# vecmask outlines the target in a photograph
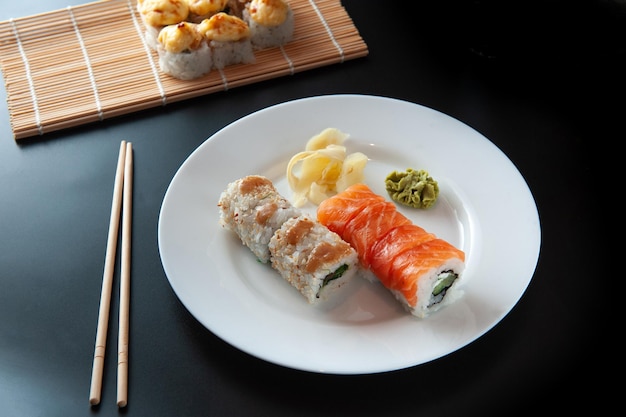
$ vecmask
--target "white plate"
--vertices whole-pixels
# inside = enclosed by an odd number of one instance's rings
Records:
[[[173,290],[193,316],[217,336],[241,350],[266,361],[301,370],[337,374],[358,374],[384,372],[417,365],[448,355],[478,338],[499,322],[521,298],[533,275],[540,251],[540,226],[536,205],[527,184],[510,160],[484,136],[452,117],[416,104],[383,97],[356,95],[333,95],[301,99],[276,105],[248,115],[214,134],[191,154],[177,172],[167,190],[160,213],[158,233],[159,248],[163,266]],[[284,175],[289,158],[304,148],[308,138],[331,126],[351,135],[345,144],[349,152],[362,151],[370,158],[366,168],[366,183],[376,192],[385,196],[384,179],[392,170],[425,169],[440,183],[440,200],[429,210],[398,208],[415,222],[466,252],[466,268],[462,280],[463,297],[422,321],[407,313],[383,286],[358,278],[323,304],[312,306],[271,267],[259,263],[237,237],[219,226],[217,200],[229,182],[253,173],[268,176],[285,197],[292,197]]]

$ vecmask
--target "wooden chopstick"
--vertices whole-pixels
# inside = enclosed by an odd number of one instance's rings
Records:
[[[129,327],[130,291],[131,237],[132,203],[133,156],[132,144],[129,141],[126,145],[124,180],[123,205],[122,242],[121,268],[120,295],[119,325],[118,346],[118,370],[117,403],[118,407],[125,407],[127,403],[128,373],[128,349]]]
[[[120,147],[115,177],[115,182],[111,210],[102,286],[92,372],[89,401],[92,406],[100,403],[102,386],[102,382],[112,287],[122,203],[124,203],[124,208],[122,246],[122,268],[120,288],[120,339],[118,349],[118,406],[122,407],[127,404],[128,345],[130,257],[130,235],[132,203],[132,144],[122,140]]]

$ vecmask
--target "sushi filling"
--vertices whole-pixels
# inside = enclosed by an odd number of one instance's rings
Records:
[[[324,277],[321,287],[316,296],[318,298],[320,297],[320,293],[323,288],[327,286],[330,282],[341,277],[347,271],[349,267],[347,264],[344,264],[341,266],[333,272],[330,273]]]
[[[441,302],[445,296],[447,291],[452,285],[454,281],[458,278],[458,274],[453,273],[453,271],[449,270],[447,271],[443,271],[438,277],[435,283],[430,302],[429,307],[433,305],[437,304]]]

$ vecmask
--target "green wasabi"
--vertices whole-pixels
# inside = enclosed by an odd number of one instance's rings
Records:
[[[432,178],[426,170],[416,170],[409,168],[404,172],[392,171],[385,180],[386,189],[392,199],[397,202],[412,207],[426,209],[434,205],[439,195],[439,187],[437,181]]]

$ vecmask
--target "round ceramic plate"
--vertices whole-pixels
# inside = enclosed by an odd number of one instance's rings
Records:
[[[264,360],[287,367],[319,373],[348,374],[375,373],[405,368],[431,361],[455,351],[486,333],[514,307],[528,286],[536,267],[540,248],[540,225],[536,205],[526,182],[511,161],[496,146],[478,132],[445,114],[413,103],[382,97],[359,95],[332,95],[301,99],[272,106],[249,115],[220,130],[198,147],[179,168],[166,192],[159,217],[158,240],[162,264],[172,288],[190,313],[214,334],[239,349]],[[292,198],[285,174],[288,159],[304,149],[307,140],[328,127],[334,127],[350,135],[344,144],[349,152],[363,152],[369,158],[365,171],[365,182],[377,193],[385,196],[384,179],[392,170],[425,169],[440,185],[440,196],[435,206],[427,210],[397,207],[415,223],[466,252],[466,267],[459,285],[462,297],[423,320],[408,314],[384,286],[359,278],[338,290],[329,299],[312,306],[269,265],[261,264],[236,235],[220,226],[217,201],[229,182],[254,173],[270,178],[284,197]],[[315,213],[314,205],[303,209]]]

